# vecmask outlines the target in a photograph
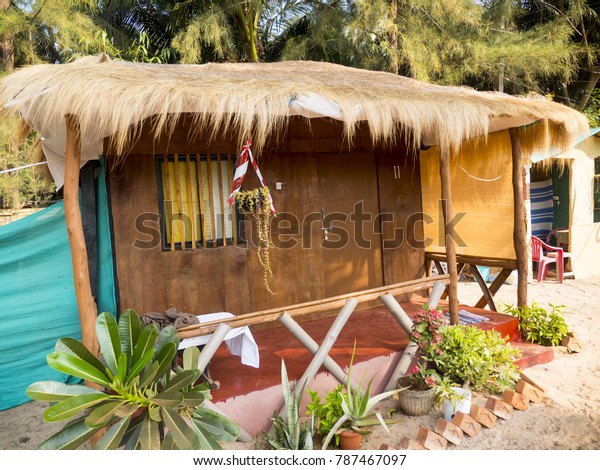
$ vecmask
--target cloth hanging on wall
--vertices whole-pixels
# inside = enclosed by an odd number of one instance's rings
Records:
[[[545,241],[547,235],[552,230],[553,218],[553,192],[552,179],[538,182],[531,182],[530,187],[531,215],[531,223],[532,235],[540,238]]]

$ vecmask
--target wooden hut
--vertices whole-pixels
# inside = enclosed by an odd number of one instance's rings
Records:
[[[527,256],[521,146],[533,149],[550,147],[567,148],[577,136],[587,131],[587,120],[578,112],[540,97],[527,98],[428,84],[392,74],[355,69],[326,63],[298,62],[252,64],[158,65],[114,61],[105,56],[84,58],[67,65],[34,65],[9,75],[0,83],[0,101],[5,111],[19,113],[30,127],[40,132],[49,167],[64,196],[84,343],[94,345],[93,326],[96,315],[88,268],[89,239],[86,249],[78,200],[81,167],[103,155],[107,156],[115,259],[121,307],[144,312],[175,308],[196,313],[228,311],[238,315],[338,296],[420,278],[426,274],[426,239],[424,232],[422,190],[435,190],[444,203],[440,212],[441,242],[436,261],[446,261],[451,280],[449,292],[451,317],[457,321],[456,292],[457,270],[451,173],[456,170],[455,155],[466,140],[480,137],[483,146],[494,143],[484,137],[504,129],[511,146],[512,178],[499,191],[511,191],[513,218],[497,241],[507,247],[498,261],[519,267],[519,304],[526,303]],[[253,236],[256,226],[227,204],[237,156],[248,138],[279,215],[272,222],[270,260],[272,293],[266,290]],[[438,174],[441,186],[429,189],[419,170],[422,149]],[[499,257],[494,249],[474,256],[489,261]],[[259,180],[249,174],[243,187],[259,187]],[[479,225],[476,229],[494,236],[496,228]]]

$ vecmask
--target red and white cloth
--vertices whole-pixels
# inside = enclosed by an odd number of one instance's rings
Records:
[[[251,149],[251,139],[248,139],[247,144],[243,146],[242,150],[238,158],[232,184],[232,191],[228,199],[228,203],[230,206],[234,204],[235,200],[235,196],[240,190],[247,172],[250,161],[256,173],[262,187],[267,187],[263,177],[253,156]],[[269,193],[269,201],[270,209],[272,214],[276,213],[271,195]]]

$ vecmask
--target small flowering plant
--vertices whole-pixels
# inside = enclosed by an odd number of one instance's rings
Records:
[[[434,366],[432,362],[427,359],[433,355],[438,355],[443,354],[438,345],[442,339],[437,329],[446,324],[446,319],[442,311],[437,309],[431,309],[426,303],[422,310],[418,311],[414,317],[410,340],[418,345],[418,359],[417,364],[410,369],[404,379],[403,383],[414,390],[426,390],[432,388],[437,388],[441,382],[441,378]]]

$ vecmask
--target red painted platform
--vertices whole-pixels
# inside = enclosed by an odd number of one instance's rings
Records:
[[[279,325],[269,329],[253,332],[260,354],[260,369],[242,365],[238,357],[230,355],[223,344],[211,362],[210,369],[212,378],[219,381],[221,385],[220,389],[213,392],[213,401],[222,402],[232,398],[280,385],[281,381],[281,362],[284,358],[290,381],[299,379],[311,361],[312,355],[284,326]],[[408,337],[385,307],[381,306],[367,309],[357,309],[351,316],[332,349],[330,355],[341,367],[348,367],[355,342],[356,348],[354,363],[359,365],[377,357],[393,356],[403,351],[408,343]],[[475,324],[480,329],[495,329],[508,338],[523,351],[523,358],[518,362],[522,369],[537,364],[550,362],[553,358],[553,349],[519,342],[518,323],[516,318],[487,310],[464,306],[459,308],[490,318],[488,322]],[[320,345],[333,321],[334,317],[302,322],[301,327]],[[425,299],[417,298],[409,302],[402,302],[402,307],[410,315],[421,308]],[[368,370],[369,374],[379,373],[377,382],[387,381],[393,369],[391,370]]]

